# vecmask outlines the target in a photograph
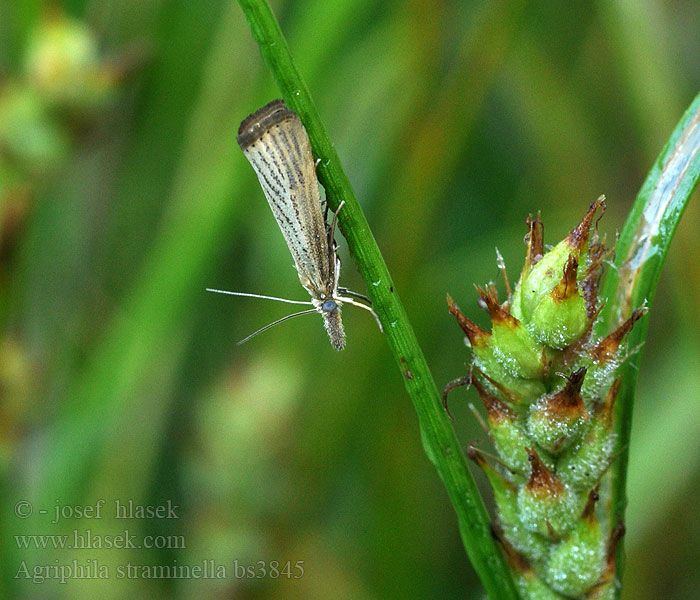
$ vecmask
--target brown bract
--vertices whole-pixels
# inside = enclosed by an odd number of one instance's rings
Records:
[[[525,448],[528,454],[528,459],[531,464],[531,472],[530,477],[526,485],[526,489],[532,494],[540,498],[557,497],[561,495],[566,491],[561,481],[542,463],[534,447],[529,448]]]
[[[587,502],[581,518],[587,521],[592,524],[596,521],[595,512],[595,504],[599,498],[598,491],[600,486],[596,486],[589,494]]]
[[[591,350],[591,358],[597,362],[608,362],[616,357],[622,340],[627,333],[631,330],[635,322],[647,313],[647,309],[643,307],[636,309],[626,321],[612,333],[602,340]]]
[[[604,196],[600,196],[593,204],[591,204],[587,213],[577,227],[573,229],[567,237],[566,241],[570,247],[574,250],[576,255],[580,255],[581,252],[585,247],[588,241],[593,218],[598,208],[602,208],[602,212],[605,212],[606,205]]]
[[[567,378],[567,382],[563,389],[551,396],[547,402],[547,413],[558,420],[574,420],[580,418],[588,419],[588,415],[585,408],[580,392],[587,369],[582,367]]]
[[[524,274],[528,272],[531,267],[538,263],[544,254],[543,233],[543,224],[538,213],[537,217],[533,218],[531,214],[526,220],[529,231],[526,235],[526,240],[527,246],[525,264],[523,271]]]
[[[520,327],[520,322],[499,304],[496,291],[494,286],[490,285],[485,289],[475,285],[475,288],[480,297],[480,303],[489,313],[493,325],[505,325],[513,329]]]
[[[561,303],[579,294],[577,283],[578,260],[571,254],[567,260],[564,269],[562,278],[550,293],[550,297],[556,302]]]
[[[449,294],[447,294],[447,302],[449,311],[456,319],[463,331],[467,336],[472,347],[480,346],[481,347],[485,346],[491,336],[491,333],[484,330],[475,324],[466,317],[455,303]]]

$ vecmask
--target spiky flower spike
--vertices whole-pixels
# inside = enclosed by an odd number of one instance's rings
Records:
[[[473,384],[485,406],[490,435],[502,463],[497,469],[472,447],[468,456],[483,469],[492,486],[498,517],[493,529],[503,547],[524,599],[559,598],[589,599],[610,597],[614,590],[614,548],[621,535],[621,528],[611,531],[608,523],[595,515],[601,480],[614,458],[613,407],[620,382],[615,380],[616,371],[626,355],[624,337],[646,310],[637,309],[621,327],[603,339],[593,339],[592,332],[602,304],[597,294],[603,263],[609,252],[598,238],[593,218],[605,209],[604,197],[600,197],[566,238],[549,251],[545,251],[541,218],[528,218],[527,252],[524,266],[515,290],[500,304],[494,284],[477,289],[479,305],[491,315],[491,331],[485,331],[468,319],[448,295],[447,304],[466,336],[473,353],[470,375],[448,384],[444,394],[458,385]]]

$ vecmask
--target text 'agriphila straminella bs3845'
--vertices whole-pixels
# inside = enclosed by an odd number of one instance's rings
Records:
[[[341,305],[347,303],[366,309],[373,314],[381,330],[381,323],[371,307],[354,299],[360,299],[370,303],[367,298],[339,286],[340,261],[337,255],[334,235],[337,216],[343,205],[342,201],[328,227],[323,213],[316,170],[307,133],[297,114],[286,106],[283,100],[274,100],[247,117],[240,125],[237,138],[238,143],[254,169],[276,220],[292,255],[301,284],[310,293],[311,301],[298,301],[270,296],[206,288],[212,292],[267,299],[296,304],[311,305],[313,308],[286,316],[256,331],[238,343],[243,343],[259,333],[287,319],[316,312],[322,315],[325,327],[334,348],[341,351],[345,345],[345,335],[341,318]]]

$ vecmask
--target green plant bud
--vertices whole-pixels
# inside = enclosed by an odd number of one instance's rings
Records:
[[[592,204],[579,225],[571,231],[568,236],[547,253],[530,268],[524,269],[520,282],[520,311],[526,321],[530,320],[535,309],[543,297],[549,294],[559,282],[571,255],[579,262],[587,249],[589,236],[594,214],[600,206],[604,206],[604,197],[601,196],[596,202]]]
[[[518,573],[516,577],[516,583],[522,598],[529,600],[565,600],[566,597],[561,595],[548,586],[543,580],[538,577],[532,569],[522,573]]]
[[[497,359],[492,347],[487,347],[474,350],[475,365],[492,379],[500,384],[498,388],[489,383],[494,392],[503,390],[508,403],[519,412],[528,406],[539,397],[546,392],[543,382],[535,379],[528,379],[514,376],[508,371],[506,366]]]
[[[518,495],[518,507],[520,511],[520,517],[524,527],[530,531],[537,532],[551,540],[556,540],[560,538],[573,528],[584,507],[585,499],[568,487],[547,468],[533,448],[529,448],[528,452],[531,465],[531,474],[527,483],[519,488]]]
[[[516,504],[515,506],[509,505],[504,509],[501,505],[497,504],[499,521],[502,527],[504,536],[513,546],[518,551],[532,563],[536,565],[542,565],[547,558],[550,544],[546,539],[537,533],[528,530],[524,528],[520,520]],[[513,500],[517,501],[517,497]]]
[[[497,360],[503,364],[510,373],[518,377],[533,379],[542,377],[544,372],[547,361],[543,346],[534,340],[522,323],[501,307],[492,289],[485,290],[477,287],[481,303],[489,312],[492,322],[493,351]]]
[[[521,427],[517,415],[512,411],[496,396],[488,392],[476,378],[472,376],[472,382],[484,404],[487,412],[487,421],[490,429],[493,442],[502,460],[510,470],[526,478],[530,470],[528,454],[525,448],[530,442],[525,432]]]
[[[586,600],[612,600],[619,597],[620,582],[616,577],[616,559],[617,547],[625,532],[625,528],[622,523],[618,523],[613,529],[610,535],[607,545],[605,568],[600,578],[596,583],[584,596]]]
[[[535,308],[543,297],[549,294],[561,278],[567,261],[571,253],[565,239],[543,256],[530,270],[526,277],[521,280],[520,303],[523,320],[529,321]]]
[[[491,371],[496,373],[497,379],[488,375],[480,366],[482,361],[477,358],[472,364],[471,369],[484,380],[485,388],[501,399],[521,417],[527,414],[527,409],[532,402],[545,393],[544,385],[541,381],[512,377],[505,371],[504,367],[492,356],[489,364]]]
[[[56,164],[66,156],[69,144],[66,134],[49,115],[47,108],[40,95],[30,88],[9,84],[0,90],[0,147],[23,169],[32,172],[40,172]]]
[[[527,559],[520,554],[509,542],[504,536],[502,530],[497,526],[493,526],[492,531],[493,535],[500,543],[512,572],[521,597],[525,600],[563,600],[565,598],[550,588],[535,572]]]
[[[568,379],[564,387],[559,391],[542,397],[531,406],[527,422],[527,430],[532,439],[540,446],[550,452],[556,454],[578,441],[582,433],[589,423],[589,416],[580,394],[581,387],[587,370],[583,367],[574,372]]]
[[[589,374],[582,389],[583,396],[594,399],[603,397],[612,383],[617,369],[623,360],[621,344],[624,338],[634,325],[648,311],[644,306],[632,312],[629,318],[613,332],[598,342],[589,352],[589,358],[582,359],[589,364]]]
[[[577,277],[578,261],[573,255],[569,255],[561,280],[548,294],[544,294],[533,311],[530,320],[526,322],[528,330],[537,341],[550,347],[558,349],[562,349],[579,339],[587,329],[589,325],[589,319],[587,313],[586,301],[578,289],[576,277]]]
[[[467,452],[468,457],[482,468],[490,483],[494,493],[494,499],[497,509],[501,531],[506,540],[521,554],[531,562],[542,563],[548,556],[549,546],[543,538],[537,534],[526,530],[522,525],[518,516],[517,499],[517,490],[515,486],[499,473],[492,466],[476,448],[470,446]]]
[[[613,457],[615,436],[612,431],[613,411],[614,403],[622,380],[617,380],[610,388],[604,403],[600,404],[593,414],[590,427],[581,441],[563,453],[557,461],[557,474],[564,483],[573,489],[581,491],[589,489],[596,485],[611,463]]]
[[[82,23],[59,14],[53,14],[41,22],[34,30],[29,39],[25,67],[26,76],[33,86],[46,98],[63,106],[80,108],[90,106],[104,98],[113,85],[112,76],[100,66],[97,41],[89,28]]]
[[[594,586],[599,580],[605,569],[606,563],[606,541],[596,518],[594,508],[598,497],[596,489],[589,494],[588,502],[582,516],[570,534],[552,549],[544,574],[545,579],[553,589],[567,596],[577,597],[582,595]]]
[[[511,405],[527,406],[546,391],[542,382],[537,380],[530,380],[512,375],[502,363],[498,361],[494,353],[492,335],[475,324],[464,315],[448,294],[447,299],[449,311],[455,317],[470,343],[475,358],[475,362],[478,368],[488,375],[490,380],[497,381],[501,384],[499,391],[503,391]],[[494,387],[493,393],[498,393]]]

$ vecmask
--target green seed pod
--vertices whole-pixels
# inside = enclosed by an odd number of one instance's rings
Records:
[[[554,541],[559,539],[573,528],[584,507],[585,499],[561,482],[543,463],[533,447],[528,449],[531,466],[531,474],[527,483],[519,488],[518,495],[518,506],[523,526],[530,531],[536,532]]]
[[[560,456],[557,462],[557,474],[565,484],[576,490],[587,490],[596,485],[611,463],[614,449],[614,435],[612,431],[613,405],[622,380],[617,380],[611,387],[605,400],[593,414],[591,426],[582,440]]]
[[[543,297],[549,294],[559,282],[571,255],[577,262],[581,262],[580,257],[587,251],[590,231],[594,216],[598,208],[605,206],[605,198],[601,196],[590,208],[579,225],[571,231],[569,235],[550,251],[537,260],[537,256],[541,254],[541,247],[542,242],[541,231],[537,237],[536,242],[540,247],[528,248],[528,256],[531,267],[527,267],[528,259],[519,284],[520,290],[520,309],[524,318],[529,321],[533,312]],[[531,226],[530,241],[532,245],[533,230]],[[588,259],[584,258],[583,263]]]
[[[517,487],[496,471],[477,449],[470,446],[467,452],[468,457],[482,468],[490,483],[494,493],[494,500],[497,508],[499,522],[503,536],[516,550],[531,562],[541,563],[548,557],[549,546],[541,536],[525,529],[520,521],[517,505]]]
[[[553,589],[566,596],[578,597],[582,595],[598,582],[606,566],[606,541],[596,518],[594,508],[598,497],[596,489],[589,494],[588,502],[582,516],[570,534],[552,549],[545,571],[544,578]]]
[[[548,586],[546,582],[539,578],[532,569],[518,574],[516,581],[521,595],[528,600],[565,600],[566,597],[561,595]]]
[[[529,379],[541,378],[543,376],[546,360],[544,347],[533,339],[526,327],[500,305],[492,289],[486,290],[477,287],[481,303],[489,312],[492,322],[493,351],[496,358],[510,373],[518,377]]]
[[[581,387],[587,370],[583,367],[572,374],[563,388],[559,391],[542,397],[531,406],[527,424],[527,430],[532,439],[540,446],[552,453],[556,454],[578,441],[583,431],[589,425],[589,417],[580,394]]]
[[[565,597],[553,590],[540,578],[527,560],[505,539],[501,530],[497,526],[492,528],[494,536],[500,542],[507,560],[515,577],[515,581],[522,598],[529,600],[565,600]]]
[[[511,407],[518,405],[527,406],[546,391],[542,382],[538,380],[530,380],[512,375],[507,369],[496,357],[494,353],[492,335],[475,324],[464,315],[448,294],[447,301],[450,312],[456,319],[468,339],[474,355],[475,363],[477,367],[492,379],[501,383],[501,390],[507,390],[508,403]],[[497,393],[495,387],[492,392]]]
[[[565,239],[546,254],[534,265],[520,285],[521,291],[521,298],[520,303],[524,319],[529,321],[535,308],[543,297],[547,296],[555,288],[562,276],[566,264],[571,254],[570,248]]]
[[[608,540],[604,570],[598,581],[586,592],[584,596],[586,600],[613,600],[619,597],[620,582],[615,578],[616,557],[617,547],[625,532],[624,524],[618,523],[613,529]]]
[[[471,382],[477,390],[483,402],[487,412],[487,420],[495,447],[504,463],[511,471],[519,474],[524,479],[528,477],[530,469],[528,453],[525,447],[530,443],[526,433],[519,424],[517,415],[495,396],[487,391],[476,378],[472,377]]]
[[[474,351],[475,365],[494,380],[501,384],[502,389],[506,390],[507,403],[517,411],[521,412],[540,396],[546,392],[546,388],[541,380],[523,378],[511,375],[507,368],[496,356],[493,347],[489,346]],[[495,393],[498,389],[489,384]]]
[[[528,323],[528,329],[534,338],[541,343],[553,348],[562,349],[579,339],[589,326],[586,303],[577,285],[577,279],[578,261],[573,255],[569,255],[561,280],[549,293],[543,295],[535,307]]]

